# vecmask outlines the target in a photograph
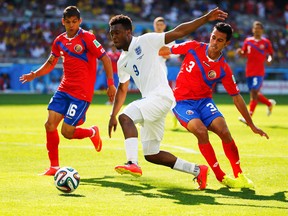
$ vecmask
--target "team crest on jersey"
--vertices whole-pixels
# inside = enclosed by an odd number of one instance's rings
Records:
[[[261,50],[264,50],[265,49],[265,45],[263,44],[261,44],[260,47]]]
[[[142,52],[142,50],[140,46],[139,46],[135,48],[135,51],[137,55],[140,55]]]
[[[188,115],[193,115],[195,113],[191,110],[187,110],[186,113]]]
[[[74,47],[75,52],[80,53],[83,49],[84,48],[80,45],[78,44],[77,43]]]
[[[216,72],[213,70],[212,70],[208,72],[208,78],[211,79],[215,79],[216,77]]]

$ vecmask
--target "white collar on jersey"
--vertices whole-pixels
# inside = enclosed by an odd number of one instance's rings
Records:
[[[79,28],[78,32],[71,38],[68,38],[67,36],[67,32],[65,38],[66,36],[66,40],[67,39],[70,41],[75,38],[79,35],[80,31],[82,31],[82,28]]]

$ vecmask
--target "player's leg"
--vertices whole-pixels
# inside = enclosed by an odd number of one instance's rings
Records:
[[[255,89],[251,89],[250,92],[250,96],[249,109],[249,113],[251,117],[253,115],[255,110],[258,103],[258,96],[259,90]]]
[[[187,130],[195,135],[198,141],[198,146],[202,154],[206,160],[213,171],[217,179],[221,182],[225,174],[221,169],[218,162],[213,148],[209,141],[208,132],[207,127],[203,123],[200,118],[200,113],[198,113],[198,110],[205,109],[206,105],[198,109],[198,106],[202,104],[206,104],[204,100],[187,100],[183,101],[179,101],[173,109],[175,115],[183,127],[185,127]]]
[[[250,96],[249,109],[249,113],[251,117],[254,114],[256,107],[258,103],[258,94],[260,90],[263,80],[263,78],[259,76],[254,76],[252,77],[247,77],[247,85],[249,90]],[[246,120],[242,117],[239,117],[238,120],[245,124],[247,124]]]
[[[90,105],[90,103],[86,101],[80,100],[77,99],[67,94],[66,95],[69,100],[68,108],[67,108],[65,113],[64,116],[64,121],[62,125],[61,132],[61,133],[65,138],[70,139],[79,139],[90,138],[97,152],[101,151],[102,147],[102,141],[100,135],[99,129],[97,126],[93,126],[89,128],[84,128],[79,126],[85,122],[86,118],[86,113]]]
[[[154,124],[156,122],[160,119],[165,118],[171,107],[173,102],[171,99],[156,95],[152,95],[133,102],[128,105],[123,111],[123,112],[119,117],[119,121],[121,125],[125,140],[125,145],[126,155],[128,162],[124,165],[116,166],[115,170],[121,174],[125,174],[127,173],[136,176],[141,176],[142,172],[138,164],[138,132],[135,124],[139,123],[145,127],[150,123]],[[157,136],[157,140],[161,140],[163,136],[161,133],[161,137]],[[153,137],[151,140],[155,140],[154,135],[150,135]],[[156,133],[152,130],[153,134]]]
[[[273,99],[269,99],[264,96],[260,91],[258,94],[258,101],[266,105],[267,107],[267,116],[270,116],[272,112],[273,107],[276,105],[276,101]]]
[[[45,121],[46,139],[46,147],[48,152],[48,156],[50,161],[50,167],[47,171],[42,174],[45,175],[54,175],[59,168],[59,163],[58,146],[60,141],[59,140],[59,135],[57,129],[58,126],[60,122],[63,118],[63,114],[65,111],[66,104],[65,99],[65,95],[60,92],[57,91],[53,96],[50,101],[48,107],[48,117],[46,123]]]
[[[60,167],[59,166],[59,161],[58,148],[60,140],[59,141],[59,136],[57,128],[60,122],[63,118],[61,114],[56,112],[52,110],[48,110],[48,118],[45,124],[46,134],[46,146],[48,153],[48,157],[50,161],[50,168],[46,170],[43,174],[44,175],[54,175]]]
[[[206,188],[208,171],[208,167],[204,165],[198,165],[194,163],[189,162],[178,157],[177,157],[169,152],[165,151],[160,151],[160,143],[162,139],[164,131],[165,123],[165,117],[155,122],[145,122],[145,126],[141,128],[141,136],[143,149],[143,153],[147,161],[152,163],[169,167],[172,169],[187,173],[194,175],[198,183],[201,190]]]
[[[127,161],[128,162],[123,165],[119,165],[115,167],[115,171],[116,171],[121,174],[130,174],[136,177],[140,177],[142,175],[142,171],[140,167],[138,165],[138,131],[135,125],[135,124],[139,123],[143,123],[144,120],[141,112],[137,104],[139,102],[135,101],[134,101],[127,106],[119,116],[119,122],[122,128],[125,140],[124,142]]]
[[[253,182],[244,175],[240,166],[240,158],[239,154],[238,149],[235,143],[227,126],[225,119],[222,117],[217,117],[217,118],[213,120],[213,121],[208,128],[210,130],[217,134],[222,141],[222,145],[226,156],[229,160],[232,168],[233,169],[233,173],[236,180],[233,186],[233,187],[237,188],[245,188],[245,187],[249,188],[253,187]]]
[[[222,141],[222,145],[226,156],[229,160],[233,170],[234,175],[237,179],[239,173],[243,173],[242,172],[240,165],[240,159],[238,149],[231,135],[224,118],[223,117],[219,117],[215,119],[214,119],[212,123],[209,125],[208,129],[218,135],[219,137]]]
[[[263,82],[263,77],[259,76],[254,76],[252,77],[248,77],[247,80],[247,84],[250,92],[250,96],[249,111],[251,116],[253,115],[255,110],[258,103],[258,95]]]

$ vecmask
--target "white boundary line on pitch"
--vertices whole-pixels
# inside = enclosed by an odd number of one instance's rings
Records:
[[[173,149],[179,150],[179,152],[182,152],[196,154],[200,154],[200,152],[198,152],[192,149],[178,146],[166,144],[161,144],[161,146],[164,146]],[[42,144],[33,144],[18,142],[10,142],[8,143],[0,142],[0,145],[7,145],[12,144],[10,145],[27,146],[42,147],[46,147],[46,145]],[[246,154],[240,154],[243,156],[248,157],[267,158],[288,158],[288,156],[282,156],[264,155]],[[83,146],[71,145],[61,145],[60,143],[59,148],[62,149],[60,148],[66,149],[64,148],[85,149],[94,149],[94,147],[91,143],[91,146],[86,146],[88,145]],[[124,147],[115,147],[107,146],[106,144],[105,148],[108,149],[120,150],[124,150]],[[225,155],[222,152],[218,154]]]

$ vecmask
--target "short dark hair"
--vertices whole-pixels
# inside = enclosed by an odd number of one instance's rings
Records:
[[[124,28],[126,30],[131,30],[132,32],[132,22],[131,18],[125,15],[121,14],[119,15],[117,15],[111,18],[111,20],[109,22],[109,26],[115,25],[117,24],[121,24]]]
[[[223,22],[221,22],[217,23],[214,27],[214,29],[216,29],[221,32],[224,33],[226,33],[226,40],[229,41],[230,41],[230,40],[232,36],[233,31],[232,27],[228,24]]]
[[[76,6],[69,6],[65,8],[63,12],[63,18],[66,19],[64,18],[69,18],[73,16],[76,16],[79,20],[80,18],[80,12]]]

